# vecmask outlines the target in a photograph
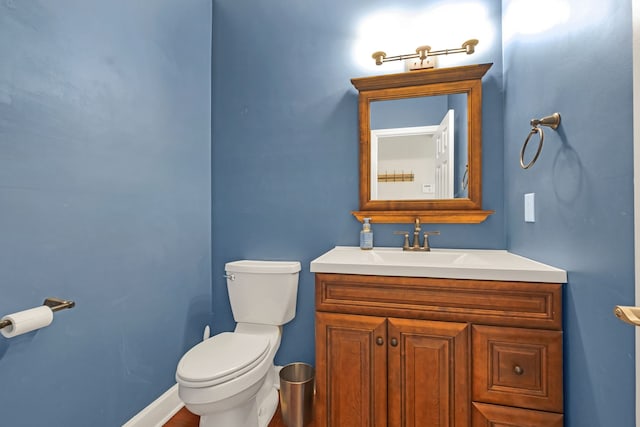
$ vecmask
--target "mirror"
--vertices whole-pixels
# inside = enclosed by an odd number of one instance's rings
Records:
[[[428,223],[478,223],[494,212],[481,209],[481,129],[482,77],[493,64],[481,64],[468,66],[414,71],[403,73],[351,79],[359,92],[360,152],[360,210],[352,213],[361,221],[365,217],[371,217],[373,222],[413,223],[417,217]]]

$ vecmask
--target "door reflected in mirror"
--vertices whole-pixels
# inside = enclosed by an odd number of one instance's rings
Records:
[[[455,93],[444,95],[397,99],[371,102],[370,110],[371,118],[371,200],[431,200],[461,198],[467,197],[466,186],[463,181],[468,162],[467,93]]]

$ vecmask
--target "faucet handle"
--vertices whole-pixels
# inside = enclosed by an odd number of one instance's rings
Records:
[[[423,245],[424,250],[429,251],[431,249],[429,245],[428,238],[431,235],[440,235],[440,231],[427,231],[423,233],[424,239],[424,247]]]
[[[392,234],[397,235],[403,235],[404,237],[403,250],[407,250],[409,247],[409,232],[403,231],[396,231]]]

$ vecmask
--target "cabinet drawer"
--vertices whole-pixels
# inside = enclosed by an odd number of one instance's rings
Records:
[[[559,414],[516,408],[485,404],[474,402],[472,406],[472,427],[488,427],[499,426],[522,427],[563,427],[563,415]]]
[[[490,325],[560,330],[562,320],[561,285],[548,283],[507,282],[472,280],[371,276],[318,273],[316,277],[316,310],[320,311],[391,317],[476,323]]]
[[[488,326],[474,325],[472,329],[473,375],[473,400],[490,403],[556,412],[563,412],[562,367],[562,332],[514,328],[501,328]]]

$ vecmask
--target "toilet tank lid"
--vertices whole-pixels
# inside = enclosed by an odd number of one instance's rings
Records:
[[[268,274],[297,273],[301,270],[301,264],[297,261],[270,261],[248,260],[240,260],[238,261],[229,262],[225,264],[225,271],[229,273],[245,273]]]

